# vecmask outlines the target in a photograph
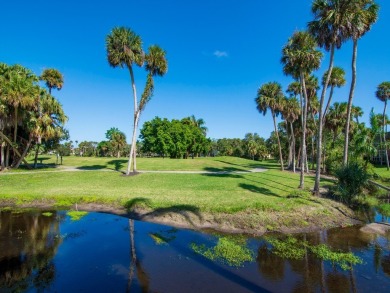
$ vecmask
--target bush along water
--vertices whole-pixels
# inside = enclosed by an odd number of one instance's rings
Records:
[[[366,167],[361,164],[357,162],[351,162],[346,166],[340,167],[335,171],[335,175],[338,180],[335,193],[338,198],[343,202],[351,206],[358,206],[362,198],[365,199],[365,190],[368,186],[369,174]]]

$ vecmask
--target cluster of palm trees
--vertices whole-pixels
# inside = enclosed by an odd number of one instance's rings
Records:
[[[109,64],[113,67],[126,67],[129,71],[133,94],[134,107],[133,132],[129,160],[126,173],[128,176],[131,172],[136,173],[136,133],[141,113],[153,95],[154,87],[154,76],[162,76],[166,74],[168,69],[168,65],[166,57],[166,52],[157,45],[152,45],[148,48],[148,52],[145,53],[142,47],[142,41],[141,37],[128,28],[124,27],[115,27],[107,37],[106,42],[107,57]],[[133,68],[134,65],[145,68],[147,74],[146,85],[139,101],[138,99]]]
[[[379,6],[372,0],[314,0],[312,4],[312,12],[315,20],[308,22],[308,31],[296,31],[283,48],[281,61],[283,65],[283,72],[297,81],[289,86],[289,92],[300,97],[299,107],[296,101],[291,102],[296,106],[282,106],[288,102],[280,103],[285,98],[280,85],[276,83],[268,83],[259,88],[256,100],[257,107],[261,113],[265,114],[266,109],[270,109],[274,120],[275,132],[277,132],[275,117],[278,113],[282,114],[290,125],[300,117],[300,153],[301,157],[300,162],[301,175],[300,188],[304,188],[304,173],[307,168],[307,156],[306,147],[308,131],[308,123],[311,118],[314,125],[314,132],[310,137],[315,137],[316,147],[316,177],[314,192],[318,195],[322,162],[323,142],[323,131],[326,124],[332,121],[331,110],[336,111],[337,106],[331,107],[331,100],[335,88],[345,85],[345,73],[343,69],[334,66],[334,58],[335,50],[340,48],[348,39],[353,41],[352,64],[352,80],[346,107],[346,113],[344,129],[344,144],[342,161],[344,166],[348,164],[351,127],[351,120],[354,108],[352,104],[356,82],[356,62],[358,41],[369,31],[377,19]],[[319,88],[318,82],[311,73],[319,68],[323,54],[319,49],[320,47],[330,54],[328,68],[322,79],[322,88],[319,102],[315,94]],[[325,104],[326,91],[330,87],[330,94]],[[280,150],[280,160],[283,171],[282,153]],[[291,134],[293,138],[294,129],[290,127]],[[290,145],[294,144],[292,137]]]
[[[61,73],[54,69],[45,69],[40,77],[36,76],[32,71],[20,65],[8,65],[4,63],[0,63],[0,162],[1,160],[0,170],[11,167],[16,168],[23,162],[28,166],[25,158],[32,146],[36,146],[36,154],[35,158],[37,158],[39,147],[43,142],[57,141],[63,137],[66,131],[63,127],[67,119],[60,103],[51,94],[52,89],[61,89],[63,85],[63,78]],[[50,92],[39,85],[39,80],[44,81]]]

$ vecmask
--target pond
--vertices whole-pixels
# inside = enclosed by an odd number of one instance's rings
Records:
[[[92,213],[69,216],[66,211],[39,211],[19,212],[1,211],[0,216],[0,292],[72,292],[76,291],[89,292],[351,292],[387,292],[390,287],[390,237],[362,233],[357,226],[291,236],[271,235],[256,238],[224,235],[213,232],[205,233],[132,220],[111,214]],[[351,256],[350,251],[355,255],[344,263],[344,256]],[[351,260],[357,260],[356,264],[350,265]],[[333,254],[338,251],[346,252],[343,254]]]

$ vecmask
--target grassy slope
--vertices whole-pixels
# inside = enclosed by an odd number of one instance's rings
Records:
[[[265,167],[270,170],[262,173],[232,174],[217,175],[213,174],[143,174],[127,177],[118,172],[103,172],[99,171],[77,172],[47,172],[31,171],[26,174],[14,174],[0,176],[0,199],[18,203],[33,202],[39,202],[47,200],[53,201],[60,205],[68,205],[74,203],[86,203],[90,202],[124,206],[140,203],[154,210],[159,209],[181,209],[197,211],[203,213],[226,213],[230,214],[252,212],[281,212],[298,213],[293,217],[302,216],[301,212],[312,210],[318,214],[326,213],[326,200],[302,196],[297,196],[297,187],[299,183],[299,175],[280,171],[274,162],[256,162],[238,158],[220,157],[218,158],[203,158],[183,160],[159,159],[138,159],[138,165],[140,170],[206,170],[211,171],[246,170],[257,167]],[[80,166],[84,168],[106,168],[113,159],[66,157],[64,163]],[[306,177],[306,186],[313,187],[313,177]]]

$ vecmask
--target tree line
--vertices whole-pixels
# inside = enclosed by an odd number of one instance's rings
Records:
[[[369,136],[366,128],[357,122],[354,126],[353,116],[361,117],[362,110],[352,105],[356,84],[356,71],[358,42],[371,28],[377,19],[379,7],[373,0],[314,0],[311,7],[314,20],[310,21],[306,31],[297,31],[288,40],[282,51],[281,62],[283,66],[283,72],[295,80],[287,88],[290,98],[285,98],[281,85],[276,82],[269,82],[259,87],[255,101],[258,110],[265,115],[269,109],[275,126],[274,130],[278,144],[279,158],[282,171],[284,167],[283,154],[275,117],[281,113],[286,122],[286,131],[290,147],[288,163],[289,168],[295,168],[295,157],[299,155],[300,181],[300,188],[304,188],[304,175],[308,170],[308,153],[307,149],[311,147],[311,155],[316,172],[314,191],[318,196],[320,178],[326,153],[333,150],[328,148],[329,144],[327,129],[333,133],[332,145],[336,144],[336,139],[341,138],[343,142],[341,161],[343,166],[347,166],[349,159],[355,160],[357,153],[350,154],[350,146],[357,142],[356,135],[360,135],[361,141],[372,139],[373,135]],[[350,90],[346,103],[330,104],[335,88],[345,85],[345,73],[343,69],[334,65],[334,57],[336,49],[340,49],[344,43],[351,40],[353,44],[351,58],[351,65],[352,77]],[[329,53],[329,65],[319,85],[317,77],[311,73],[320,68],[321,61],[324,55],[320,48]],[[389,91],[383,89],[388,83],[383,83],[378,86],[376,94],[378,98],[385,102],[385,110]],[[295,153],[296,137],[300,137],[298,154]],[[385,143],[384,128],[386,123],[384,109],[382,136]],[[330,92],[326,102],[327,88]],[[317,93],[320,89],[319,99]]]
[[[63,76],[57,69],[45,69],[40,76],[35,75],[31,70],[18,64],[14,65],[9,65],[4,63],[0,63],[0,170],[7,168],[18,168],[23,161],[27,167],[30,167],[25,158],[28,153],[34,148],[35,154],[35,167],[37,163],[38,152],[43,146],[48,149],[57,147],[61,139],[67,138],[68,134],[64,126],[67,118],[60,103],[52,94],[52,89],[60,90],[63,85]],[[47,88],[47,90],[38,83],[43,80]]]

